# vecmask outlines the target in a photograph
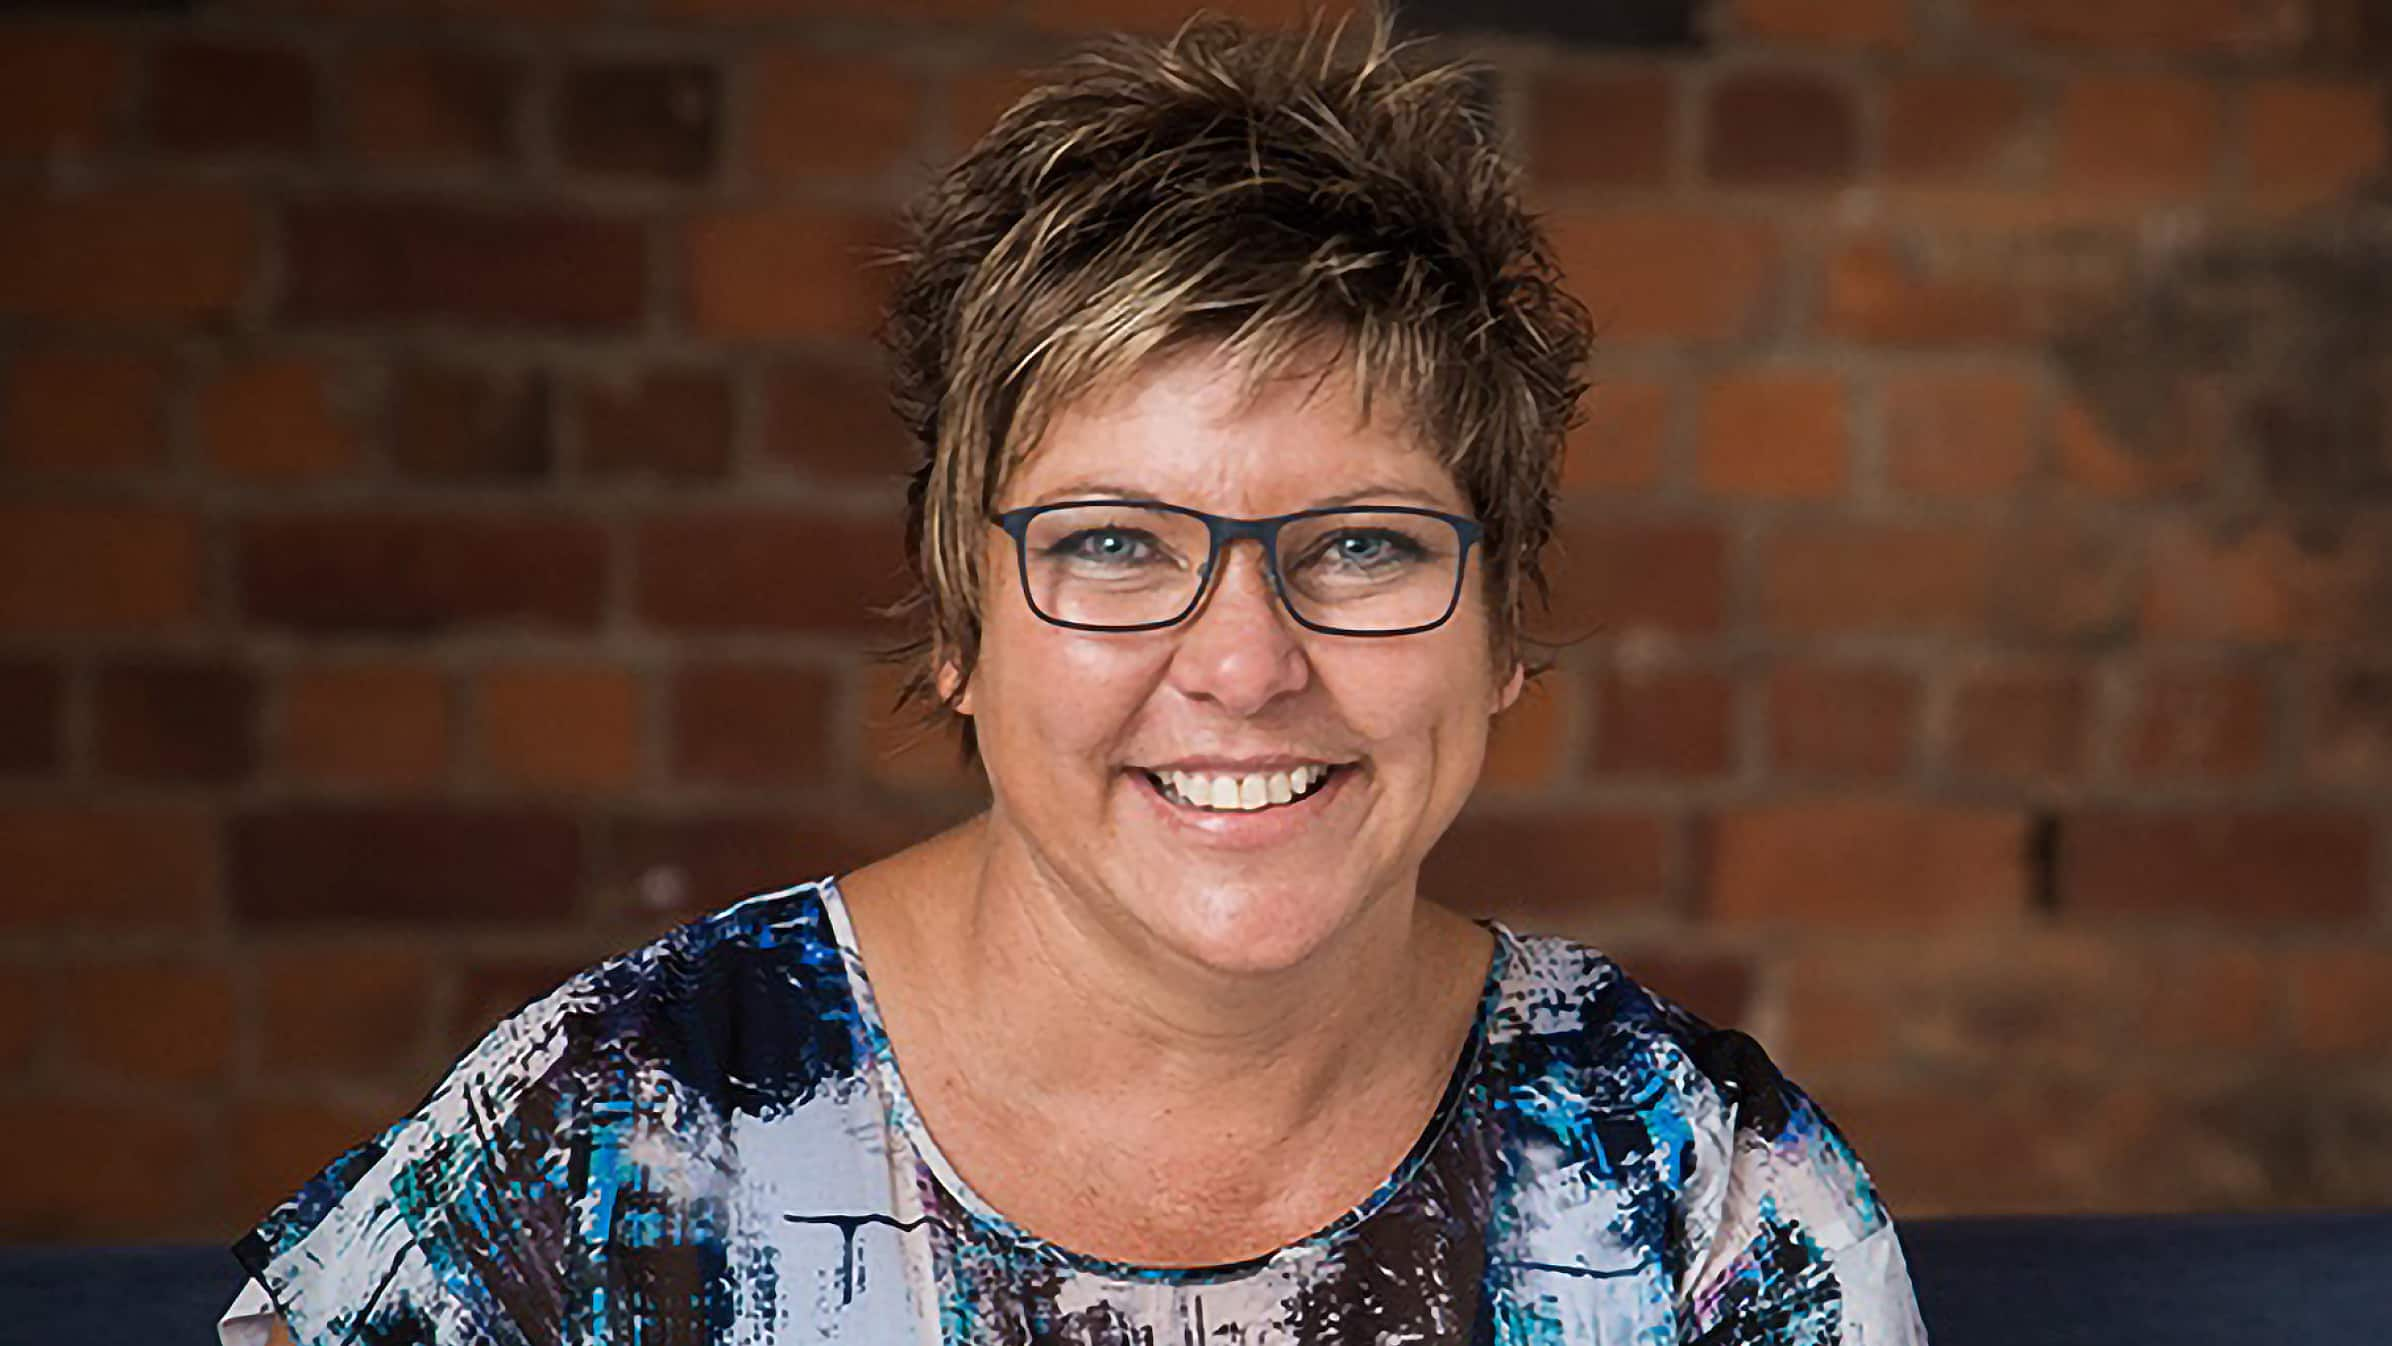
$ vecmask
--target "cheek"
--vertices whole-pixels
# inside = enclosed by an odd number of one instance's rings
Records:
[[[1070,757],[1075,751],[1098,748],[1120,738],[1144,704],[1154,682],[1153,656],[1146,643],[1133,636],[1091,637],[1051,626],[1026,611],[994,611],[984,619],[980,669],[974,680],[973,714],[983,741],[1014,742],[1043,757]]]

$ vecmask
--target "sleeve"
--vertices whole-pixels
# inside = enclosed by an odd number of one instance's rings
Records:
[[[577,1012],[575,982],[503,1023],[463,1057],[416,1111],[336,1159],[234,1245],[234,1254],[303,1346],[562,1346],[567,1342],[635,1341],[651,1346],[701,1340],[713,1310],[702,1260],[719,1215],[720,1190],[679,1137],[704,1134],[666,1075],[640,1059],[625,1023]]]
[[[1778,1080],[1772,1097],[1730,1095],[1732,1128],[1725,1166],[1688,1188],[1685,1225],[1689,1254],[1679,1289],[1680,1341],[1688,1346],[1926,1346],[1927,1339],[1895,1227],[1864,1167],[1825,1112],[1792,1083]]]

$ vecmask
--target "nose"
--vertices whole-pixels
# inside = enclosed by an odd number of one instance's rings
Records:
[[[1213,702],[1237,717],[1251,717],[1282,695],[1302,690],[1309,680],[1309,666],[1297,628],[1272,589],[1259,545],[1228,544],[1216,564],[1220,569],[1199,609],[1181,624],[1169,676],[1173,686],[1187,696]]]

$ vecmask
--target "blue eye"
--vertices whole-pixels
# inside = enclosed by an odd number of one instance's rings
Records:
[[[1154,538],[1138,530],[1107,527],[1080,530],[1057,540],[1046,549],[1048,555],[1103,564],[1132,564],[1151,559],[1155,553]]]
[[[1339,564],[1367,570],[1418,560],[1423,554],[1422,549],[1410,538],[1392,531],[1371,529],[1347,529],[1333,536],[1324,549],[1325,558]]]

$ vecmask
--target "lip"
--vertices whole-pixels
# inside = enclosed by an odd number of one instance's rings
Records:
[[[1320,788],[1299,801],[1251,812],[1205,810],[1176,803],[1164,795],[1141,767],[1128,770],[1131,787],[1170,825],[1216,849],[1241,850],[1264,849],[1297,838],[1320,824],[1328,810],[1340,801],[1357,769],[1348,765],[1334,771]],[[1319,759],[1292,759],[1294,765]]]

